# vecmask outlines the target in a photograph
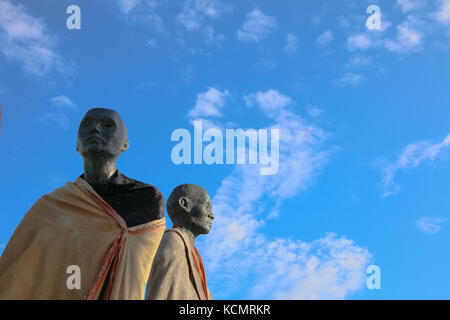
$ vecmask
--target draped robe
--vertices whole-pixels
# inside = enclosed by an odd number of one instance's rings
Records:
[[[162,218],[128,228],[122,217],[95,192],[93,188],[82,178],[78,178],[74,181],[40,198],[25,215],[7,245],[0,259],[0,299],[97,299],[104,284],[106,288],[104,299],[144,299],[145,285],[151,269],[151,265],[165,228],[165,219]],[[67,282],[71,274],[67,273],[69,266],[78,266],[80,271],[80,288],[70,289]],[[110,275],[105,283],[106,275],[111,268]]]
[[[212,298],[206,283],[206,278],[202,261],[197,249],[191,245],[188,236],[180,229],[174,228],[166,230],[163,236],[159,247],[154,259],[147,286],[146,299],[149,300],[211,300]]]

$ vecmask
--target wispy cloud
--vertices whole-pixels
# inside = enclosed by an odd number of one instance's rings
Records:
[[[142,2],[142,0],[118,0],[118,4],[121,11],[125,14],[127,14],[131,12],[138,4]]]
[[[423,142],[419,142],[407,145],[397,158],[395,162],[383,167],[382,170],[382,187],[383,189],[382,198],[397,194],[402,189],[394,180],[397,171],[410,169],[418,167],[422,163],[428,161],[434,161],[436,157],[450,146],[450,134],[444,138],[442,142],[435,144],[427,141]]]
[[[69,118],[66,114],[59,112],[48,112],[40,116],[37,120],[37,122],[44,125],[54,127],[58,127],[64,130],[68,130],[70,127],[70,122]]]
[[[345,66],[348,68],[358,67],[365,66],[369,66],[371,63],[370,59],[367,57],[360,55],[356,55],[352,57],[351,57]]]
[[[344,87],[348,87],[357,88],[361,86],[365,79],[363,75],[351,72],[347,72],[340,78],[335,80],[335,83],[339,86]]]
[[[401,53],[408,53],[416,51],[420,48],[421,40],[422,42],[423,37],[421,32],[414,28],[410,22],[404,22],[396,27],[397,29],[397,35],[395,39],[387,39],[385,42],[385,47],[390,51]]]
[[[59,107],[67,107],[73,110],[77,110],[76,105],[71,99],[66,96],[62,95],[58,96],[56,96],[50,99],[50,102],[52,106]]]
[[[69,97],[63,95],[59,95],[49,99],[50,103],[54,110],[48,111],[44,113],[39,117],[35,120],[40,124],[53,127],[58,127],[64,130],[68,130],[70,128],[71,122],[70,118],[67,112],[70,111],[77,111],[76,103],[72,101]]]
[[[440,7],[436,15],[439,21],[446,23],[450,23],[450,0],[441,0]]]
[[[203,30],[205,42],[208,45],[213,45],[220,46],[221,43],[225,40],[225,36],[221,34],[216,34],[215,30],[210,26],[206,26]]]
[[[320,117],[323,113],[323,110],[316,106],[313,106],[308,109],[308,113],[309,113],[311,117],[315,118],[315,119]]]
[[[24,6],[20,4],[16,5],[7,0],[0,0],[0,51],[4,54],[6,58],[19,62],[25,71],[34,75],[42,76],[53,70],[66,74],[71,72],[71,68],[66,64],[60,55],[56,50],[56,38],[48,32],[42,20],[34,17],[29,14]]]
[[[204,117],[222,117],[222,111],[221,111],[225,104],[226,97],[229,96],[229,92],[227,90],[223,91],[223,92],[215,88],[211,87],[206,91],[198,94],[194,108],[189,111],[187,115],[191,118]]]
[[[131,13],[134,10],[141,6],[151,10],[156,9],[160,4],[161,0],[117,0],[117,3],[122,13],[127,14]]]
[[[367,34],[363,33],[362,34],[358,34],[350,36],[347,40],[347,46],[350,51],[353,51],[358,49],[362,49],[362,50],[370,48],[372,45],[372,40]]]
[[[419,228],[426,233],[431,234],[435,234],[440,232],[442,228],[441,224],[447,222],[449,218],[433,218],[425,216],[424,216],[419,219],[416,222]]]
[[[426,33],[429,32],[430,26],[429,16],[415,11],[412,13],[408,13],[404,20],[396,25],[394,30],[389,27],[393,24],[383,16],[380,30],[365,30],[358,33],[351,34],[347,39],[347,49],[351,52],[372,49],[384,49],[397,54],[408,54],[420,51],[424,42]],[[419,6],[419,2],[415,1],[406,1],[402,2],[402,11],[408,12]]]
[[[316,40],[317,43],[322,46],[325,46],[331,43],[334,38],[333,34],[331,30],[327,30],[320,35],[319,36]]]
[[[251,107],[256,105],[268,115],[271,116],[275,114],[279,114],[283,108],[292,103],[293,103],[292,99],[289,97],[280,93],[276,90],[271,89],[265,92],[258,92],[253,94],[245,95],[244,100],[247,106]]]
[[[295,35],[291,34],[288,34],[287,37],[286,42],[286,44],[283,48],[284,51],[290,54],[293,54],[297,52],[298,48],[298,39]]]
[[[200,29],[203,25],[205,18],[217,18],[221,16],[223,11],[229,10],[230,9],[219,1],[215,0],[186,0],[182,11],[178,14],[175,21],[189,31],[195,31]]]
[[[183,9],[176,17],[176,23],[181,26],[187,31],[199,33],[204,39],[204,43],[209,46],[214,45],[220,46],[221,42],[225,40],[225,36],[222,34],[217,34],[214,28],[210,25],[206,25],[207,19],[216,19],[222,16],[224,12],[230,11],[231,7],[222,3],[221,1],[215,0],[186,0]]]
[[[254,10],[248,13],[245,21],[237,33],[237,36],[239,40],[247,42],[258,42],[264,39],[268,35],[274,31],[277,26],[277,22],[275,18],[265,15],[262,11],[256,8]]]
[[[403,12],[407,12],[418,9],[419,8],[424,4],[424,1],[422,0],[397,0],[397,4]]]
[[[289,108],[294,104],[293,99],[274,89],[248,94],[243,98],[248,107],[255,108],[267,117],[270,128],[280,128],[280,167],[277,175],[263,177],[256,166],[237,166],[230,175],[225,178],[213,198],[213,207],[216,217],[212,232],[203,243],[201,239],[199,246],[205,261],[210,287],[218,298],[229,298],[235,291],[246,290],[247,298],[264,299],[341,299],[364,284],[366,265],[372,257],[367,250],[356,245],[350,240],[332,233],[312,242],[279,238],[271,240],[265,236],[262,227],[268,228],[270,219],[281,217],[281,206],[284,201],[306,190],[313,184],[335,149],[325,147],[325,142],[329,135],[320,128],[306,121]]]

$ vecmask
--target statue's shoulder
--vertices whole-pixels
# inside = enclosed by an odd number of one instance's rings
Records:
[[[157,196],[163,197],[161,192],[156,186],[134,179],[128,177],[121,173],[120,173],[123,183],[130,186],[132,190],[140,190],[145,189],[152,192]]]
[[[183,239],[181,235],[174,229],[169,229],[164,232],[159,248],[160,247],[162,251],[167,252],[171,254],[176,254],[180,251],[184,252],[185,248],[185,244]]]

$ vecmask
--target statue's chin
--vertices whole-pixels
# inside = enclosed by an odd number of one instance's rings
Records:
[[[113,154],[99,145],[100,146],[91,146],[83,150],[84,151],[80,154],[85,158],[87,158],[92,160],[96,160],[113,158],[114,156]]]
[[[203,230],[202,234],[208,234],[210,232],[211,226],[206,226],[202,228],[202,232]]]

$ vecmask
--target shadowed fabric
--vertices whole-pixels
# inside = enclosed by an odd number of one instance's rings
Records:
[[[40,198],[26,214],[13,234],[0,259],[0,299],[97,299],[105,281],[108,270],[112,269],[107,286],[104,299],[144,299],[145,285],[151,269],[152,262],[165,228],[165,218],[128,228],[125,222],[91,187],[85,180],[79,178],[73,183],[69,182],[64,186]],[[81,289],[68,289],[66,281],[72,275],[65,272],[70,265],[78,265],[81,271]]]
[[[201,259],[195,248],[191,246],[188,236],[179,228],[166,230],[163,236],[159,247],[154,259],[147,287],[146,300],[211,300],[212,298],[207,286]]]

